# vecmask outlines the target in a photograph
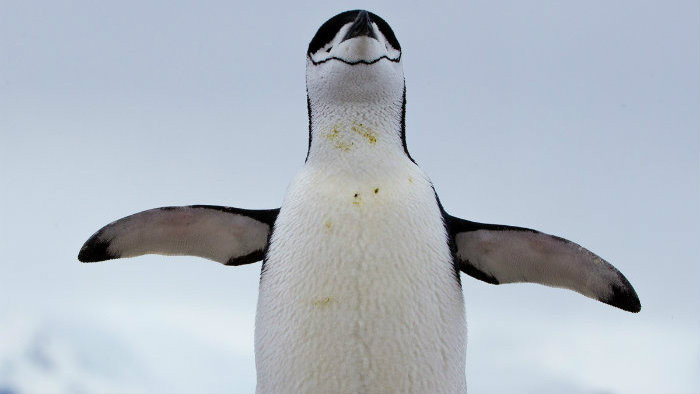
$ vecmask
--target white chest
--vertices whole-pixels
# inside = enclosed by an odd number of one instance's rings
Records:
[[[430,184],[418,167],[402,155],[389,167],[357,174],[347,168],[330,169],[307,165],[291,184],[275,226],[261,280],[256,327],[256,362],[258,373],[258,393],[464,393],[465,324],[461,289],[452,262],[441,215]]]

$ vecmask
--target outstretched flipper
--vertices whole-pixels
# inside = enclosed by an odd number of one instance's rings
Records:
[[[493,284],[520,282],[532,282],[554,287],[566,288],[627,311],[634,312],[640,311],[641,307],[637,294],[627,279],[613,266],[598,256],[577,244],[562,238],[546,234],[530,229],[510,226],[476,223],[451,216],[445,213],[445,219],[448,230],[456,248],[455,255],[460,270],[478,279]]]
[[[256,262],[263,258],[269,235],[280,209],[262,210],[252,210],[206,205],[193,206],[156,208],[131,215],[108,224],[90,237],[80,250],[78,258],[81,262],[93,262],[149,254],[198,256],[228,265],[240,265]]]

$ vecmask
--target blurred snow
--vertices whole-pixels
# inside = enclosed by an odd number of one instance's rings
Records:
[[[154,313],[151,318],[124,324],[105,316],[88,318],[76,316],[30,318],[26,316],[11,316],[0,320],[0,394],[136,394],[160,392],[177,393],[230,393],[235,387],[245,393],[254,391],[254,369],[248,358],[253,351],[246,337],[246,343],[240,344],[217,340],[221,336],[195,327],[199,317],[206,317],[201,313],[189,314],[181,308],[177,314],[183,319],[162,319],[168,312]],[[217,329],[219,323],[232,328],[221,332],[235,332],[235,323],[232,319],[207,316],[207,327]],[[189,374],[195,375],[198,379],[188,379]]]
[[[93,393],[116,394],[138,394],[150,392],[143,365],[130,350],[129,346],[107,329],[73,322],[59,321],[51,319],[35,319],[23,317],[3,320],[0,326],[0,393],[30,394],[34,393],[51,394]]]

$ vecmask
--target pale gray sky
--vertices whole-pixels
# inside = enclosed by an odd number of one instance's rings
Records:
[[[85,387],[118,393],[161,392],[251,393],[254,387],[253,326],[260,264],[230,268],[197,258],[149,256],[115,263],[79,265],[76,258],[80,246],[99,227],[117,218],[152,207],[201,203],[257,208],[278,207],[290,178],[303,162],[308,144],[303,58],[308,42],[323,21],[345,9],[366,8],[388,20],[402,45],[408,95],[407,138],[411,154],[431,178],[448,212],[468,219],[530,227],[575,240],[615,264],[635,286],[644,307],[638,315],[627,313],[570,292],[533,285],[492,286],[463,276],[469,330],[467,376],[470,393],[649,393],[696,393],[700,391],[700,159],[699,92],[700,5],[695,1],[615,1],[562,2],[552,1],[389,2],[124,2],[57,1],[0,3],[0,321],[0,387],[37,391],[30,381],[43,381],[42,391],[71,392]]]

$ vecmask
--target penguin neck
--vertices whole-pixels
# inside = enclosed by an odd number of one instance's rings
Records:
[[[401,96],[390,98],[382,101],[364,102],[341,102],[317,104],[311,98],[307,97],[309,116],[309,144],[306,161],[311,164],[321,163],[328,165],[350,163],[354,166],[375,166],[396,155],[404,156],[413,161],[406,148],[405,135],[405,87]]]

